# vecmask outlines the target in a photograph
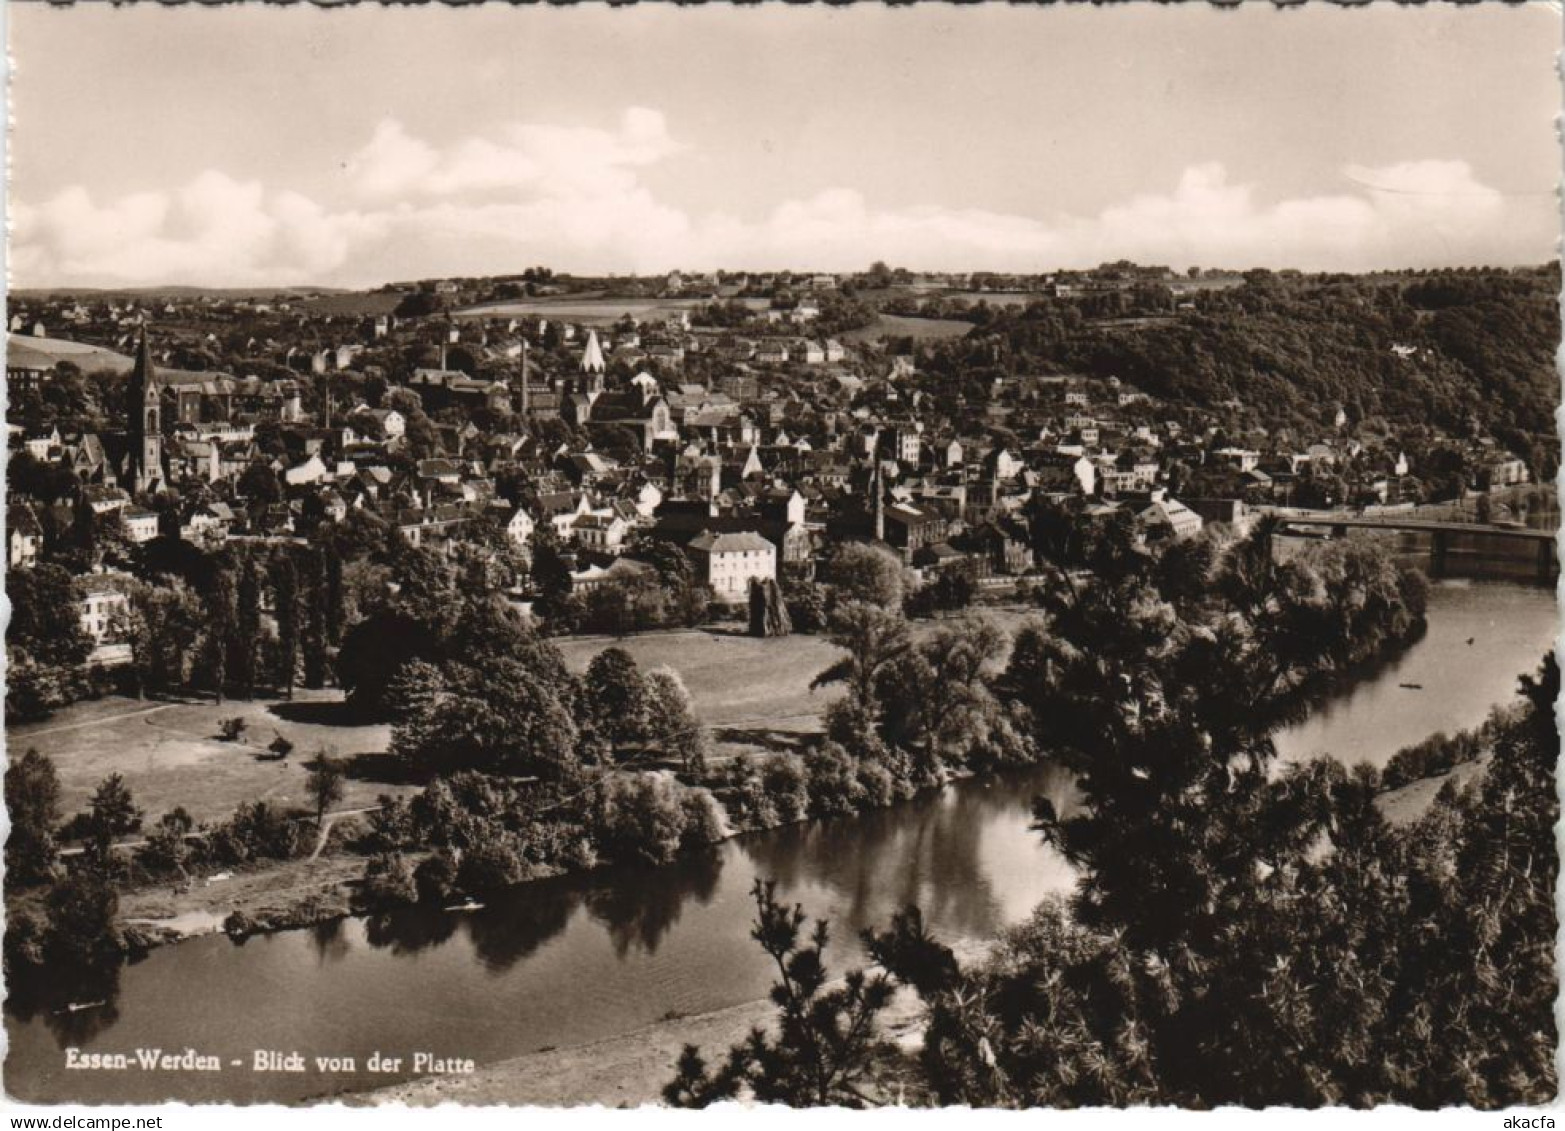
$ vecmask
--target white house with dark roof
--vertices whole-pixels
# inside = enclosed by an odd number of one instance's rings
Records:
[[[603,515],[588,513],[577,517],[572,525],[571,532],[576,543],[584,548],[604,553],[617,554],[623,547],[630,530],[628,523],[617,514]]]
[[[1161,489],[1153,490],[1149,505],[1138,513],[1136,517],[1138,526],[1149,541],[1168,539],[1181,540],[1198,534],[1204,525],[1201,516],[1178,501],[1168,496]]]
[[[137,506],[131,506],[122,510],[122,517],[129,540],[137,544],[149,541],[159,536],[160,526],[160,518],[157,512]]]
[[[96,574],[80,580],[79,616],[82,629],[93,641],[93,649],[88,658],[90,663],[108,667],[119,666],[130,662],[132,657],[129,645],[115,639],[115,620],[130,609],[126,590],[131,578],[121,574]]]
[[[737,603],[748,599],[751,581],[776,579],[776,546],[757,532],[716,533],[704,532],[689,542],[686,548],[695,563],[700,579],[713,591],[717,600],[727,603]]]
[[[8,540],[7,568],[26,568],[36,563],[43,545],[43,529],[34,509],[30,503],[13,503],[8,506],[6,520]]]
[[[512,543],[520,548],[525,549],[529,546],[537,523],[525,507],[515,505],[502,521],[507,536]]]

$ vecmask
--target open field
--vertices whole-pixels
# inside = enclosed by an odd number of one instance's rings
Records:
[[[301,301],[298,305],[303,309],[318,315],[371,317],[394,312],[404,297],[402,292],[382,292],[378,291],[320,295]]]
[[[300,690],[293,701],[143,701],[117,696],[76,704],[44,722],[7,730],[9,756],[15,759],[32,746],[53,758],[62,782],[61,809],[67,816],[83,809],[96,786],[111,773],[120,772],[149,820],[181,805],[199,821],[226,819],[242,801],[262,800],[308,809],[305,782],[312,754],[323,746],[359,764],[351,769],[339,811],[373,806],[379,793],[396,795],[413,789],[380,760],[390,741],[390,725],[349,725],[340,712],[341,692]],[[596,654],[611,645],[624,648],[644,671],[666,665],[679,673],[690,690],[698,718],[710,728],[718,755],[792,749],[804,735],[820,732],[822,712],[842,692],[840,686],[811,690],[811,680],[835,661],[839,650],[822,637],[802,634],[764,640],[743,635],[736,625],[718,628],[656,632],[621,638],[601,636],[563,638],[556,641],[572,671],[583,672]],[[219,739],[219,719],[238,715],[250,724],[243,744]],[[294,752],[283,762],[260,757],[276,733],[294,742]],[[1013,632],[1025,611],[1000,607],[988,613]],[[934,630],[940,622],[914,622],[914,635]]]
[[[311,753],[325,745],[344,758],[384,753],[390,738],[390,725],[341,725],[336,707],[341,693],[300,691],[295,701],[163,702],[115,697],[74,705],[41,724],[12,728],[6,738],[12,759],[34,746],[54,760],[61,779],[63,813],[83,810],[93,790],[109,773],[120,772],[149,819],[182,805],[198,820],[224,820],[243,801],[263,800],[308,808],[304,785]],[[838,650],[820,637],[798,635],[772,640],[697,630],[633,636],[568,638],[557,641],[572,671],[583,672],[595,654],[614,644],[627,649],[644,671],[665,664],[679,671],[691,691],[698,716],[710,727],[720,755],[794,746],[799,735],[819,731],[819,716],[840,689],[809,690],[810,680],[834,661]],[[406,792],[410,786],[349,776],[339,810],[373,805],[378,794]],[[219,719],[236,715],[249,720],[248,746],[219,740]],[[258,757],[276,732],[295,743],[294,754],[280,763]]]
[[[567,296],[569,297],[512,300],[471,307],[454,312],[459,317],[537,317],[561,319],[592,325],[612,325],[627,314],[639,320],[689,310],[708,302],[705,297],[631,297]],[[766,299],[740,299],[752,309],[763,310],[770,306]]]
[[[7,339],[7,351],[12,363],[19,366],[37,365],[40,369],[62,361],[70,361],[85,373],[103,372],[121,374],[129,372],[134,364],[132,358],[108,349],[67,339],[40,337],[12,332]]]
[[[118,696],[74,705],[42,723],[7,730],[8,754],[14,760],[32,746],[53,758],[62,783],[61,810],[68,815],[82,810],[99,782],[111,773],[120,772],[149,820],[182,805],[198,820],[224,820],[243,801],[266,800],[287,806],[309,807],[304,785],[313,752],[327,746],[343,757],[384,751],[389,740],[389,726],[337,726],[339,692],[300,692],[292,703],[269,700],[224,703],[140,701]],[[399,791],[385,783],[349,779],[339,808],[350,809],[373,805],[378,793]],[[238,715],[250,722],[245,745],[220,741],[218,719]],[[294,752],[286,760],[272,761],[259,757],[276,732],[294,742]]]
[[[960,291],[940,295],[942,299],[966,301],[974,305],[983,302],[992,307],[1021,307],[1049,297],[1040,293],[1034,292],[1002,291]]]
[[[601,636],[567,638],[556,641],[572,671],[582,673],[597,653],[613,645],[625,649],[643,671],[666,665],[679,673],[691,693],[697,717],[710,728],[718,755],[793,748],[801,736],[821,731],[820,715],[842,692],[840,685],[811,691],[810,682],[837,659],[841,652],[821,636],[799,634],[765,640],[744,635],[736,626],[715,631],[700,629],[650,633],[620,638]],[[1024,608],[1001,607],[982,610],[1012,634],[1029,613]],[[939,628],[940,620],[911,622],[915,638]]]
[[[820,731],[820,714],[841,692],[840,688],[809,689],[810,680],[836,660],[839,650],[821,637],[802,635],[763,640],[730,632],[691,630],[645,634],[621,639],[609,637],[580,637],[557,641],[571,669],[579,673],[605,648],[618,645],[631,655],[643,671],[666,665],[679,673],[691,693],[697,717],[710,728],[719,755],[785,748],[796,744],[799,735]]]
[[[848,341],[874,341],[886,337],[910,337],[916,339],[940,339],[963,337],[973,328],[972,323],[956,320],[910,317],[882,313],[871,326],[845,332],[840,337]]]
[[[1231,290],[1244,284],[1243,274],[1225,274],[1203,275],[1196,278],[1185,276],[1176,276],[1166,281],[1171,290],[1177,295],[1183,295],[1203,291]]]

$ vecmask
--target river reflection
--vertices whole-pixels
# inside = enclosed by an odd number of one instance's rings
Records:
[[[912,903],[920,906],[928,922],[953,937],[981,936],[1018,917],[1017,894],[1034,886],[997,865],[997,857],[1010,856],[1035,866],[1042,886],[1054,887],[1067,879],[1068,869],[1027,829],[1031,798],[1040,793],[1065,801],[1069,777],[1055,767],[1044,767],[997,782],[972,782],[917,804],[918,819],[909,820],[905,808],[874,812],[854,818],[805,824],[739,842],[753,873],[777,879],[781,888],[813,909],[829,905],[837,938],[884,926],[894,912]]]
[[[462,919],[474,956],[491,976],[503,974],[562,933],[571,919],[580,900],[579,893],[544,890],[538,893],[522,887],[503,893],[481,910],[464,914]]]
[[[777,880],[782,893],[834,918],[837,938],[846,940],[864,929],[884,926],[893,912],[913,903],[922,906],[927,920],[958,936],[985,934],[1010,918],[1016,899],[1009,887],[997,890],[991,841],[1001,823],[1010,825],[1002,851],[1032,853],[1052,878],[1063,875],[1026,827],[1027,808],[1034,793],[1047,794],[1063,807],[1069,806],[1069,780],[1063,772],[1048,766],[997,783],[975,782],[890,810],[793,826],[744,837],[711,852],[687,857],[665,868],[613,869],[585,876],[551,879],[492,894],[482,906],[455,911],[417,906],[374,916],[365,921],[364,940],[372,948],[408,956],[463,936],[480,964],[492,974],[504,972],[567,931],[579,916],[602,930],[616,961],[637,954],[654,958],[689,909],[709,906],[719,894],[748,911],[748,889],[755,876]],[[339,923],[320,927],[314,948],[322,960],[345,957],[349,945]]]
[[[837,972],[864,961],[858,931],[883,925],[908,902],[921,904],[930,927],[950,942],[987,937],[1023,917],[1045,895],[1070,887],[1070,870],[1029,830],[1031,797],[1061,788],[1057,771],[1037,768],[984,782],[967,782],[888,811],[750,835],[662,869],[619,869],[528,884],[488,897],[483,907],[461,911],[415,908],[234,943],[216,935],[161,949],[123,973],[117,1007],[64,1015],[7,1006],[11,1043],[6,1075],[14,1093],[27,1099],[142,1100],[161,1098],[169,1085],[143,1075],[62,1073],[64,1047],[116,1053],[141,1047],[187,1047],[246,1061],[254,1048],[297,1049],[309,1057],[440,1046],[482,1062],[626,1032],[673,1014],[699,1013],[765,997],[774,971],[748,935],[754,910],[749,891],[756,878],[776,878],[780,894],[833,924],[828,961]],[[381,1083],[361,1073],[330,1079],[233,1072],[197,1084],[184,1098],[288,1100]]]
[[[676,868],[623,871],[605,877],[602,883],[585,893],[584,901],[589,914],[607,930],[616,957],[623,960],[633,948],[652,956],[679,920],[687,903],[708,904],[717,890],[723,866],[723,855],[715,850],[689,858]]]
[[[334,920],[310,926],[308,930],[319,964],[324,965],[341,959],[347,955],[351,946],[342,920]]]
[[[121,968],[88,971],[52,971],[47,978],[31,978],[24,982],[9,984],[5,1006],[7,1015],[42,1026],[52,1036],[58,1048],[87,1045],[118,1022]]]
[[[458,909],[411,907],[372,916],[365,921],[364,940],[371,948],[406,957],[445,944],[460,933],[471,946],[473,955],[492,975],[505,972],[563,933],[579,911],[605,931],[616,958],[622,960],[633,950],[653,956],[678,921],[687,903],[708,903],[717,889],[724,856],[716,850],[683,859],[676,866],[656,869],[616,869],[587,878],[569,877],[539,882],[492,894],[484,905]],[[319,929],[332,932],[331,958],[344,957],[348,946],[339,922]],[[328,947],[318,944],[318,951],[325,956]]]
[[[364,934],[366,942],[373,948],[387,950],[394,956],[411,956],[445,943],[456,933],[462,921],[458,915],[421,908],[410,908],[376,915],[365,920]]]

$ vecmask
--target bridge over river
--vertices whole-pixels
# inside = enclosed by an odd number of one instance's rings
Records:
[[[1550,584],[1558,574],[1557,532],[1514,524],[1462,522],[1419,517],[1415,514],[1372,514],[1268,508],[1261,511],[1278,521],[1277,533],[1308,535],[1323,532],[1333,537],[1343,537],[1352,529],[1421,536],[1428,540],[1432,576],[1444,576],[1451,555],[1491,558],[1514,562],[1531,562],[1539,581]]]

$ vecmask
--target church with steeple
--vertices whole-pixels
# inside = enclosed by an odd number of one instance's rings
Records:
[[[580,392],[594,398],[604,391],[606,364],[600,343],[595,330],[590,330],[580,366]]]
[[[139,494],[154,492],[162,488],[166,481],[164,462],[160,390],[157,383],[145,327],[142,326],[139,338],[127,396],[129,419],[125,481],[133,492]]]

